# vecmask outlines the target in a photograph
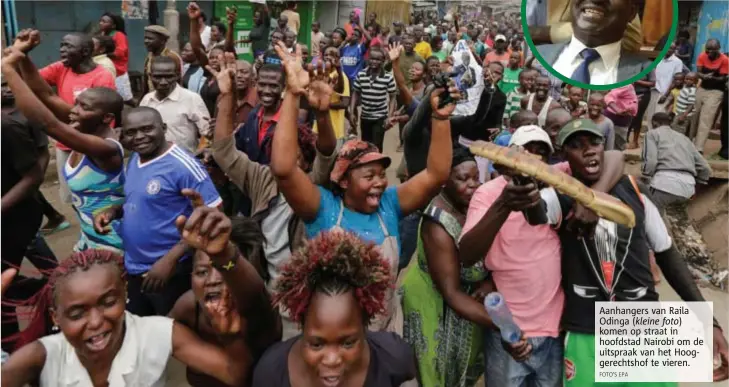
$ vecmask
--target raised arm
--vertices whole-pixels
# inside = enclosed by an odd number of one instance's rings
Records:
[[[241,318],[245,317],[252,323],[265,329],[270,336],[277,336],[280,341],[280,333],[278,315],[271,305],[264,282],[253,265],[244,257],[230,240],[232,229],[231,219],[217,209],[205,206],[201,194],[186,188],[181,193],[192,200],[194,209],[189,218],[181,216],[176,219],[176,224],[185,243],[192,248],[205,252],[212,259],[212,264],[220,273],[232,293],[232,300],[229,294],[222,296],[223,300],[219,303],[206,304],[205,306],[211,317],[211,324],[218,334],[224,335],[239,334],[241,329]],[[238,311],[238,316],[232,314],[233,309]]]
[[[399,42],[396,42],[389,45],[389,49],[385,49],[392,64],[393,75],[395,79],[401,103],[406,106],[409,106],[413,100],[412,92],[407,86],[406,78],[399,66],[400,56],[403,50],[403,49]]]
[[[13,47],[2,60],[2,73],[11,89],[15,95],[17,108],[27,117],[31,117],[45,127],[49,135],[76,151],[96,159],[107,160],[107,163],[101,163],[104,167],[117,168],[123,163],[117,145],[100,137],[81,132],[76,128],[60,121],[38,98],[25,83],[14,67],[25,55]],[[104,119],[113,119],[113,113]]]
[[[189,2],[187,9],[188,15],[190,22],[190,42],[193,51],[201,67],[207,66],[209,62],[206,51],[201,38],[199,30],[199,18],[201,15],[201,11],[198,4],[195,2]]]
[[[24,59],[18,62],[18,67],[23,79],[30,88],[38,97],[53,113],[58,119],[64,122],[69,122],[69,115],[73,105],[67,103],[56,94],[48,83],[42,77],[35,66],[27,55],[34,48],[40,44],[40,32],[36,30],[26,29],[21,31],[17,36],[13,47],[18,49],[26,55]]]
[[[304,220],[311,220],[315,218],[318,212],[321,198],[318,188],[313,184],[305,172],[298,167],[298,153],[299,155],[297,113],[299,109],[299,101],[309,85],[309,74],[302,68],[300,49],[297,45],[297,51],[295,55],[288,53],[283,44],[279,43],[275,48],[283,62],[286,72],[287,89],[281,107],[281,114],[276,133],[273,139],[270,168],[278,183],[280,190],[296,214]]]
[[[224,51],[227,52],[236,53],[234,35],[234,29],[237,18],[237,8],[234,6],[230,7],[226,7],[226,15],[227,27],[225,37],[225,42]]]
[[[441,188],[448,178],[450,171],[452,155],[452,143],[449,118],[455,107],[455,102],[439,108],[440,96],[445,90],[437,89],[432,92],[430,100],[433,111],[431,117],[432,126],[431,137],[427,161],[426,169],[420,172],[404,183],[396,187],[402,213],[406,215],[425,206]],[[457,88],[451,87],[449,91],[452,97],[460,98]]]
[[[519,185],[513,183],[507,175],[503,177],[510,180],[504,188],[495,199],[484,201],[475,195],[470,204],[466,224],[460,239],[459,246],[459,259],[464,266],[472,266],[485,258],[502,226],[512,212],[524,210],[536,206],[540,199],[539,192],[535,184]]]

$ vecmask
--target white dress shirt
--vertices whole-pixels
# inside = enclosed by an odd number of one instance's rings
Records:
[[[683,61],[674,55],[670,57],[667,57],[660,61],[655,70],[656,81],[655,88],[661,95],[665,94],[670,87],[673,81],[673,76],[677,73],[681,73],[683,70]]]
[[[618,66],[620,58],[622,40],[613,43],[596,47],[593,48],[600,54],[600,58],[595,60],[589,65],[590,75],[590,84],[595,85],[607,85],[617,83],[618,75]],[[580,53],[588,47],[580,41],[573,35],[568,45],[562,52],[552,67],[561,74],[569,78],[580,65],[584,61]]]
[[[169,95],[161,100],[158,99],[155,91],[149,93],[143,97],[140,106],[151,107],[160,113],[164,122],[167,126],[166,139],[194,153],[197,149],[199,137],[207,137],[210,133],[210,115],[200,95],[181,86],[177,85]]]
[[[110,387],[136,386],[141,387],[164,387],[166,383],[166,369],[167,363],[172,353],[172,334],[173,320],[167,317],[158,316],[140,317],[125,311],[125,323],[126,327],[122,345],[112,362],[107,381]],[[59,387],[93,387],[88,372],[78,358],[72,345],[68,342],[62,332],[52,335],[43,337],[39,340],[46,350],[45,362],[40,375],[40,387],[52,386]]]

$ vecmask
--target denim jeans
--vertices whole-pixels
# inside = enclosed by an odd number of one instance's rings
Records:
[[[530,356],[524,363],[516,362],[502,346],[500,334],[495,331],[488,329],[484,330],[485,378],[487,386],[512,387],[557,387],[562,385],[563,349],[562,340],[558,337],[535,337],[526,339],[531,343],[533,348]]]
[[[419,223],[423,213],[419,210],[408,215],[399,222],[399,228],[401,248],[401,253],[399,263],[399,270],[404,269],[409,264],[411,259],[417,248],[418,232]]]

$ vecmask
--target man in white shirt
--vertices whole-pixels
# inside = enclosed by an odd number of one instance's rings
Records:
[[[637,14],[638,8],[634,1],[609,1],[595,2],[587,0],[576,0],[571,2],[573,36],[568,43],[541,45],[536,48],[547,62],[559,73],[579,83],[598,85],[610,85],[633,78],[650,65],[650,61],[636,54],[629,53],[621,49],[623,36],[629,23]]]
[[[658,102],[670,89],[673,82],[674,75],[683,72],[684,65],[682,60],[675,55],[676,47],[675,42],[670,46],[663,60],[661,60],[655,69],[655,84],[651,91],[651,101],[646,111],[645,117],[653,117],[654,113],[662,111],[664,105]]]
[[[200,95],[177,84],[180,78],[179,68],[174,60],[168,57],[161,56],[153,59],[151,67],[151,80],[156,90],[145,95],[139,105],[153,108],[159,112],[166,126],[165,136],[167,140],[192,152],[196,152],[200,137],[207,137],[211,136],[210,123],[210,115]]]

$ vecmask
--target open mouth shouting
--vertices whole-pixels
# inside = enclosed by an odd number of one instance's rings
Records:
[[[381,191],[375,191],[377,192],[372,192],[367,194],[366,197],[367,205],[374,208],[379,207],[379,205],[383,192]]]
[[[600,170],[600,164],[598,160],[594,159],[589,161],[588,161],[585,166],[585,171],[590,175],[595,175],[599,174]]]
[[[327,387],[335,387],[340,386],[342,381],[341,379],[341,375],[338,375],[334,376],[322,376],[321,379],[323,385]]]

